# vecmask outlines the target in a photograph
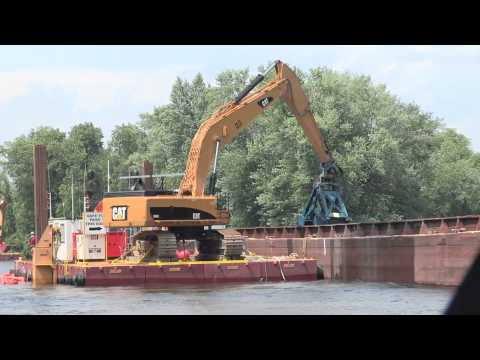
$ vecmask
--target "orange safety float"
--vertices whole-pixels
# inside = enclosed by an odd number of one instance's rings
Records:
[[[16,276],[14,274],[10,273],[4,273],[0,279],[0,284],[3,285],[14,285],[26,283],[24,277]]]

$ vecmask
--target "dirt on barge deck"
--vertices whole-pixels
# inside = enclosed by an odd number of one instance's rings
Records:
[[[336,279],[345,281],[358,280],[365,281],[450,286],[458,286],[480,250],[480,215],[456,217],[406,220],[394,222],[358,223],[297,227],[274,227],[236,228],[240,233],[247,237],[247,249],[259,255],[270,256],[284,256],[295,253],[302,257],[314,257],[322,269],[326,279]]]

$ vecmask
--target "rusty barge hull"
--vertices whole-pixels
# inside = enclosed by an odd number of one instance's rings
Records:
[[[62,284],[68,284],[84,286],[116,286],[139,285],[172,284],[199,284],[253,282],[266,281],[308,281],[317,280],[317,262],[313,259],[292,259],[293,260],[241,261],[219,261],[180,263],[148,264],[120,264],[91,262],[87,264],[56,264],[56,282]],[[23,276],[30,280],[32,268],[32,262],[21,260],[16,260],[14,272],[18,275]]]
[[[282,256],[296,253],[300,256],[315,258],[323,271],[325,278],[347,281],[364,281],[447,286],[458,286],[480,250],[480,214],[470,216],[409,220],[394,222],[358,223],[297,227],[275,227],[237,228],[238,231],[247,237],[247,246],[250,251],[262,256]]]

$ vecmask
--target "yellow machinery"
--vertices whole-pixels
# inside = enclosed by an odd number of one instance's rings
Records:
[[[220,108],[200,126],[192,141],[185,173],[178,192],[158,191],[134,191],[106,193],[103,200],[104,225],[110,228],[123,228],[136,227],[144,229],[137,235],[137,239],[159,242],[159,246],[172,247],[174,241],[184,239],[194,239],[199,241],[199,260],[216,259],[224,254],[228,257],[235,258],[239,256],[240,247],[238,243],[239,238],[234,235],[215,230],[215,225],[225,225],[229,223],[230,216],[228,211],[219,207],[214,192],[218,154],[222,147],[228,144],[260,114],[273,103],[278,100],[284,101],[295,116],[323,166],[325,179],[335,178],[337,170],[309,107],[309,102],[295,73],[284,63],[277,61],[263,74],[259,74],[235,99]],[[256,91],[254,89],[274,67],[276,74],[275,78]],[[205,193],[206,180],[213,163],[213,168],[209,194]],[[168,228],[169,234],[159,229]],[[224,236],[227,241],[223,242]],[[161,258],[161,248],[159,252]]]

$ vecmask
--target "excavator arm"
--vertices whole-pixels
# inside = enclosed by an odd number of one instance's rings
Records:
[[[187,163],[186,170],[180,186],[180,195],[204,196],[205,184],[211,165],[214,161],[214,174],[216,170],[216,162],[219,149],[228,144],[260,114],[271,104],[278,100],[286,102],[290,110],[295,116],[297,121],[312,145],[315,152],[324,167],[329,168],[328,172],[332,175],[336,172],[336,168],[309,106],[309,102],[301,86],[300,81],[294,72],[284,63],[276,61],[273,66],[276,72],[275,78],[259,90],[249,94],[260,82],[264,80],[266,74],[271,68],[264,75],[258,75],[246,89],[235,99],[220,109],[201,125],[193,139]]]

